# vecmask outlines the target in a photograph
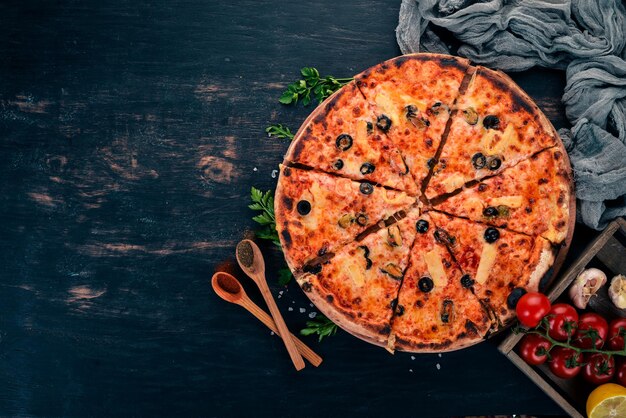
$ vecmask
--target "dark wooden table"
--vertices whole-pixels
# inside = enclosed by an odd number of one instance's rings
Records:
[[[288,142],[265,137],[263,128],[271,122],[282,122],[295,130],[312,108],[283,108],[276,99],[302,66],[311,65],[337,76],[348,76],[399,53],[394,34],[400,1],[137,1],[84,1],[4,2],[0,9],[0,177],[0,415],[97,416],[437,416],[469,414],[561,414],[561,410],[498,352],[493,341],[445,355],[390,355],[342,332],[320,344],[312,337],[305,340],[325,358],[321,367],[295,372],[280,341],[243,310],[220,300],[210,289],[209,278],[218,264],[233,257],[235,243],[254,226],[247,206],[251,184],[265,190],[275,187],[273,174]],[[567,124],[559,99],[564,85],[563,73],[535,70],[514,76],[559,128]],[[294,282],[282,289],[270,273],[274,293],[291,329],[298,331],[314,310]],[[576,254],[593,234],[579,226],[571,254]],[[281,253],[263,244],[273,274],[281,264]],[[259,294],[248,285],[252,298],[261,303]]]

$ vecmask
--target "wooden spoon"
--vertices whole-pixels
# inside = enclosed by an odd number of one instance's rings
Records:
[[[238,280],[230,274],[225,272],[216,272],[211,279],[212,286],[217,295],[228,302],[236,304],[243,307],[251,313],[271,330],[275,333],[280,336],[280,333],[277,328],[273,319],[250,299]],[[317,367],[321,364],[322,358],[295,336],[290,334],[299,352],[313,365]]]
[[[295,367],[298,371],[304,368],[305,364],[293,341],[282,316],[276,304],[267,284],[265,276],[265,265],[263,256],[259,248],[253,241],[245,239],[239,242],[236,249],[236,256],[238,263],[241,268],[258,286],[274,320],[292,361]]]

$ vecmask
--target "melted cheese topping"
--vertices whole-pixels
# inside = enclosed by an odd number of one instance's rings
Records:
[[[351,279],[356,286],[361,287],[365,284],[365,280],[363,267],[354,260],[351,259],[345,263],[342,267],[342,271],[345,275]]]
[[[442,259],[438,246],[433,249],[422,256],[435,287],[444,287],[447,283],[447,276],[443,266]]]
[[[441,185],[442,184],[446,193],[451,192],[463,186],[466,182],[465,177],[461,174],[457,173],[449,176],[445,179],[441,181]]]
[[[488,277],[491,269],[494,263],[497,253],[495,244],[484,244],[482,251],[480,260],[475,279],[478,284],[484,284]]]
[[[400,92],[395,92],[391,93],[387,92],[379,92],[375,98],[375,103],[385,115],[391,118],[393,124],[398,124],[404,115],[406,105],[413,105],[422,112],[426,111],[428,107],[426,103],[416,100],[410,96],[405,95]]]
[[[523,196],[501,196],[503,197],[494,198],[490,200],[491,207],[492,206],[504,205],[512,208],[518,208],[522,206],[523,202]]]
[[[481,139],[481,144],[483,148],[488,154],[493,155],[501,154],[512,145],[519,144],[519,136],[513,124],[509,123],[503,133],[496,130],[488,130]]]

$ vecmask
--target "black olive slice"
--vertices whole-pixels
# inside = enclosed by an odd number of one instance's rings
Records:
[[[356,218],[356,223],[361,226],[366,226],[368,223],[368,216],[362,213],[360,214],[358,214]]]
[[[370,173],[374,172],[375,168],[375,165],[371,163],[367,162],[363,164],[362,164],[360,168],[360,171],[362,175],[370,174]]]
[[[478,121],[478,115],[475,109],[471,107],[468,108],[463,110],[463,114],[464,118],[468,124],[472,125],[476,125]]]
[[[430,292],[433,288],[434,284],[433,280],[429,277],[422,277],[418,282],[418,287],[422,292],[426,293]]]
[[[299,214],[303,216],[308,215],[311,211],[311,203],[306,200],[300,200],[297,204],[297,210]]]
[[[497,208],[491,206],[486,208],[483,211],[483,216],[491,218],[492,217],[497,217],[499,213]]]
[[[519,300],[523,295],[527,293],[526,289],[520,288],[514,288],[511,292],[507,298],[507,306],[511,309],[515,309],[517,304]]]
[[[368,270],[372,267],[372,261],[369,257],[370,252],[368,247],[363,245],[361,246],[360,246],[357,248],[363,251],[364,258],[366,262],[366,266],[365,269]]]
[[[367,135],[371,135],[373,132],[373,126],[372,122],[369,122],[369,120],[366,124]]]
[[[486,158],[481,152],[474,154],[472,157],[472,164],[475,169],[481,169],[485,167],[487,163],[487,159]]]
[[[474,285],[474,280],[472,279],[470,275],[466,274],[462,276],[460,281],[462,286],[465,288],[469,288]]]
[[[498,240],[500,236],[499,232],[496,228],[490,227],[485,230],[484,234],[484,238],[487,243],[492,243]]]
[[[352,137],[348,134],[342,134],[337,137],[336,142],[336,147],[341,150],[345,151],[351,148],[353,141]]]
[[[332,166],[335,170],[341,170],[343,168],[344,164],[344,162],[340,159],[339,159],[335,161]]]
[[[500,121],[498,117],[494,115],[487,115],[483,120],[483,126],[487,129],[499,129]]]
[[[427,232],[429,228],[429,222],[423,219],[421,219],[416,222],[416,228],[417,232],[422,233],[422,234]]]
[[[372,184],[365,182],[360,184],[360,192],[366,195],[372,194],[374,190],[374,188]]]
[[[489,169],[493,171],[499,169],[501,166],[502,162],[500,158],[496,157],[491,157],[490,159],[489,157],[487,164]]]
[[[441,312],[441,321],[444,323],[448,323],[452,320],[453,312],[453,308],[454,304],[453,301],[447,299],[443,301]]]
[[[391,127],[392,123],[391,119],[385,115],[382,115],[377,118],[376,126],[383,132],[388,132]]]

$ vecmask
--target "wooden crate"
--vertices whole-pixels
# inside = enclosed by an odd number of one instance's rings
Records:
[[[552,288],[547,294],[552,302],[561,299],[565,302],[571,303],[567,295],[567,289],[579,273],[587,267],[598,267],[606,273],[608,278],[608,283],[602,288],[597,297],[592,298],[587,310],[595,311],[609,318],[620,316],[626,316],[626,312],[615,307],[609,299],[607,291],[610,280],[616,274],[626,274],[626,221],[620,218],[614,221],[592,242],[588,246],[581,255],[561,277],[554,281]],[[582,418],[586,416],[585,408],[586,400],[593,386],[584,382],[580,376],[570,380],[561,379],[553,375],[546,364],[539,366],[531,366],[527,364],[520,358],[515,349],[524,334],[516,334],[512,333],[497,347],[504,354],[524,373],[571,416],[577,418]]]

